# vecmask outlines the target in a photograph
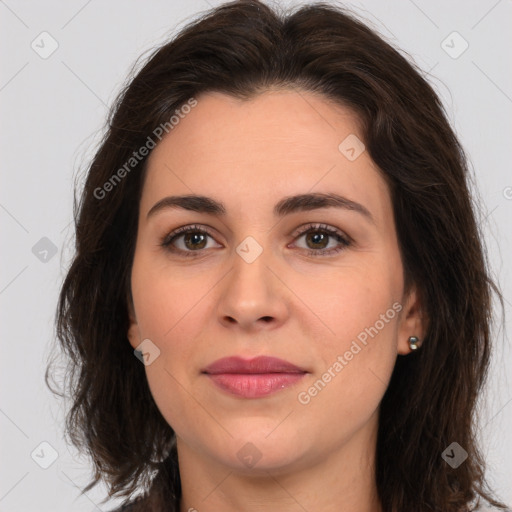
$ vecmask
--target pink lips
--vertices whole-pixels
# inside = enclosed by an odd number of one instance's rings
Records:
[[[220,359],[206,367],[203,371],[215,384],[225,391],[235,395],[247,398],[256,398],[265,396],[291,386],[301,379],[308,372],[282,359],[265,356],[261,356],[248,360],[238,357],[229,357]]]

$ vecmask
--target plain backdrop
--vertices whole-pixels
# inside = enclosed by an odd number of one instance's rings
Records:
[[[222,2],[212,0],[170,1],[107,0],[35,1],[0,0],[0,68],[1,170],[0,209],[1,238],[0,291],[2,350],[0,377],[0,511],[5,512],[88,512],[112,509],[119,501],[100,505],[107,492],[101,485],[80,497],[80,490],[90,478],[91,463],[64,442],[63,422],[66,405],[52,396],[42,379],[54,341],[54,318],[57,296],[73,248],[72,203],[74,181],[86,167],[101,134],[109,107],[120,89],[133,63],[141,54],[165,41],[198,15]],[[512,2],[508,0],[434,0],[399,0],[392,2],[369,0],[344,3],[418,64],[441,97],[451,121],[469,157],[474,172],[482,206],[481,220],[494,276],[499,281],[505,297],[506,329],[494,330],[496,350],[480,423],[483,450],[488,462],[488,480],[510,507],[512,500],[512,406],[510,324],[511,303],[512,205],[511,143],[512,139],[512,76],[509,56],[512,39]],[[283,6],[296,5],[300,2],[281,2]]]

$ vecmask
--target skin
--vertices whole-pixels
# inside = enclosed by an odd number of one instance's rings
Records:
[[[151,152],[139,209],[138,232],[131,279],[133,299],[128,337],[133,349],[148,338],[160,349],[160,355],[145,368],[150,389],[160,412],[176,433],[183,492],[181,511],[256,511],[272,509],[281,511],[374,512],[382,510],[376,495],[374,468],[379,405],[390,379],[397,355],[410,353],[407,340],[412,334],[422,339],[424,328],[419,300],[414,286],[404,295],[403,270],[388,187],[366,150],[352,162],[337,147],[350,133],[362,138],[357,117],[349,110],[311,92],[283,89],[267,91],[246,102],[212,91],[197,97],[198,104]],[[220,390],[200,371],[215,360],[233,355],[249,358],[264,354],[279,357],[309,371],[299,383],[261,399],[238,398]],[[292,213],[280,219],[273,216],[273,205],[286,196],[310,192],[337,193],[368,208],[375,223],[354,211],[332,208]],[[348,349],[364,329],[375,324],[397,302],[403,307],[307,404],[299,403],[298,394],[313,385]],[[201,193],[224,203],[227,212],[225,218],[179,209],[164,209],[147,218],[148,210],[164,196]],[[321,244],[306,235],[295,236],[299,227],[320,222],[349,236],[353,243],[337,253],[315,256],[307,253],[341,246],[333,235]],[[198,258],[181,256],[158,244],[164,237],[179,227],[196,224],[210,229],[212,237],[186,244],[184,235],[174,241],[174,246],[183,251],[202,253]],[[252,236],[264,250],[252,263],[247,263],[235,250],[247,236]],[[262,458],[250,468],[236,454],[250,441]]]

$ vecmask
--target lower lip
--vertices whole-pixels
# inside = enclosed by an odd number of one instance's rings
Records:
[[[234,395],[246,398],[257,398],[269,395],[291,386],[304,377],[305,373],[268,373],[266,374],[207,374],[216,385],[222,389]]]

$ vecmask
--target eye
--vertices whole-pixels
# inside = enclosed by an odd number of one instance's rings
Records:
[[[305,237],[306,244],[309,244],[305,249],[311,248],[315,249],[307,251],[308,255],[313,256],[324,256],[338,253],[351,245],[351,239],[338,230],[323,224],[310,225],[312,224],[300,228],[302,229],[294,235],[299,238]],[[333,245],[335,246],[328,249],[329,239],[335,239],[338,243]]]
[[[194,257],[198,256],[197,252],[206,248],[206,241],[207,237],[213,238],[209,232],[203,228],[196,225],[180,227],[164,237],[160,244],[162,246],[172,252],[178,252],[185,256],[189,256]],[[183,239],[184,248],[175,246],[176,240]]]
[[[301,228],[299,232],[293,236],[299,239],[304,237],[310,249],[306,248],[307,254],[314,257],[334,254],[339,252],[351,245],[351,239],[338,230],[323,224],[315,225],[310,224]],[[204,228],[196,225],[180,227],[164,237],[159,244],[171,252],[188,257],[196,257],[200,256],[203,249],[212,248],[207,246],[207,237],[213,238],[212,234]],[[330,239],[335,239],[334,247],[328,248]],[[177,241],[181,242],[182,247],[178,247]]]

